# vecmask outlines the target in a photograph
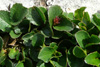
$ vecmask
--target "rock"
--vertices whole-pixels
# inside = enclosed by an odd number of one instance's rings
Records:
[[[100,0],[0,0],[0,10],[8,10],[8,6],[11,5],[11,6],[15,3],[22,3],[24,6],[30,8],[28,7],[37,6],[41,6],[48,7],[48,8],[53,5],[57,5],[61,6],[62,9],[67,12],[73,12],[77,9],[83,6],[88,7],[86,9],[87,13],[88,11],[91,17],[92,15],[93,14],[97,12],[99,12],[100,13],[99,9],[100,1]]]

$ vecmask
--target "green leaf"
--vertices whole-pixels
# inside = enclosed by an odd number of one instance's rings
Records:
[[[65,51],[65,49],[62,54],[60,55],[62,56],[58,55],[60,56],[55,56],[57,57],[57,61],[51,60],[55,62],[51,62],[51,64],[57,67],[67,67],[67,55]]]
[[[54,29],[60,31],[69,31],[73,30],[73,26],[70,20],[64,16],[62,14],[60,22],[58,25],[53,26]]]
[[[23,32],[21,33],[26,33],[30,31],[29,28],[30,27],[31,30],[31,26],[30,25],[29,27],[30,21],[25,19],[20,23],[20,24],[15,27],[18,27],[19,31],[20,29],[20,33]]]
[[[42,63],[40,64],[38,63],[37,67],[46,67],[45,64],[46,63]]]
[[[86,63],[92,65],[99,66],[100,62],[100,58],[99,60],[100,56],[100,55],[97,51],[92,53],[91,53],[86,56],[85,61]]]
[[[63,54],[60,58],[59,56],[59,61],[58,62],[61,66],[66,67],[67,67],[67,62],[68,64],[67,59],[67,54]]]
[[[32,39],[32,38],[34,34],[34,32],[29,32],[31,33],[26,33],[26,34],[22,36],[22,40],[28,41],[26,40]]]
[[[49,23],[46,23],[45,27],[42,28],[41,32],[45,37],[49,37],[52,36],[52,31],[51,31]]]
[[[53,67],[50,63],[46,63],[39,61],[41,62],[38,62],[36,67],[49,67],[47,66],[52,67]]]
[[[24,64],[21,62],[20,62],[15,66],[18,67],[24,67]]]
[[[23,33],[16,34],[12,29],[9,34],[10,34],[11,38],[17,38]]]
[[[51,7],[50,7],[48,12],[48,16],[50,27],[51,29],[53,25],[53,21],[56,16],[60,16],[63,12],[60,6],[56,5],[55,5]]]
[[[91,23],[89,14],[87,13],[89,12],[84,12],[83,22],[87,25],[90,23]]]
[[[43,47],[40,51],[39,56],[38,54],[38,59],[39,59],[43,60],[45,63],[48,63],[50,59],[51,59],[53,54],[55,50],[53,48],[49,47]]]
[[[43,7],[39,7],[39,8],[45,15],[47,18],[47,9]]]
[[[44,63],[39,66],[41,67],[45,67],[45,64]]]
[[[98,36],[92,34],[90,38],[83,40],[84,44],[86,44],[85,48],[86,47],[90,47],[88,46],[96,45],[100,44],[100,40]]]
[[[72,48],[68,50],[68,56],[67,61],[68,59],[68,65],[71,67],[92,67],[90,66],[86,64],[85,65],[84,59],[75,57],[72,52],[72,49],[74,48]]]
[[[20,34],[21,32],[20,27],[19,29],[17,25],[15,28],[14,26],[14,31],[16,34]]]
[[[15,59],[18,60],[20,60],[20,56],[21,58],[23,54],[23,58],[24,60],[23,50],[21,55],[20,51],[18,54],[17,54]]]
[[[74,17],[73,13],[68,13],[64,12],[63,15],[71,20],[75,19],[74,18]]]
[[[19,52],[19,50],[17,50],[14,48],[10,48],[10,51],[8,55],[10,59],[15,59],[17,55]]]
[[[33,60],[37,62],[39,61],[38,57],[40,49],[41,48],[33,47],[31,46],[29,54],[32,59]]]
[[[82,22],[78,23],[79,26],[86,26],[86,24]]]
[[[68,13],[67,16],[71,21],[72,19],[73,21],[74,17],[73,13]]]
[[[6,51],[7,50],[1,50],[0,53],[0,65],[6,58],[6,53],[5,55]]]
[[[5,61],[6,67],[13,67],[13,64],[11,60],[7,59]]]
[[[93,24],[91,21],[90,17],[88,13],[89,12],[84,12],[83,22],[82,20],[82,22],[86,24],[86,25],[87,30],[91,30],[89,29],[93,28],[94,25]]]
[[[50,61],[54,67],[64,67],[62,66],[58,63],[59,62],[54,61]]]
[[[33,35],[32,40],[32,46],[35,47],[42,46],[44,42],[45,39],[43,35],[39,33],[37,33]]]
[[[84,10],[87,8],[85,7],[81,7],[81,8],[76,10],[74,15],[76,20],[78,20],[82,21],[84,13]]]
[[[25,58],[24,67],[32,67],[32,62],[29,58]]]
[[[0,50],[1,52],[4,42],[1,36],[0,39]]]
[[[33,30],[32,32],[26,34],[22,36],[22,40],[25,40],[23,42],[25,46],[31,46],[32,44],[31,40],[32,42],[32,38],[34,34]]]
[[[61,31],[53,30],[54,35],[52,35],[52,38],[55,39],[59,39],[63,36],[64,32],[65,31]]]
[[[94,14],[93,17],[92,22],[99,30],[100,32],[100,22],[99,24],[100,20],[100,14],[98,13]]]
[[[77,25],[79,25],[77,24],[81,21],[75,19],[71,21],[73,22],[73,23]]]
[[[79,23],[78,24],[80,29],[83,30],[87,30],[86,25],[85,23],[81,22]]]
[[[22,4],[21,4],[15,3],[17,4],[14,4],[10,10],[10,19],[12,20],[11,24],[13,25],[17,25],[23,20],[27,13],[27,8],[23,7]]]
[[[56,49],[58,48],[57,43],[53,42],[51,43],[50,44],[50,48],[51,46],[54,50],[58,50]]]
[[[84,40],[90,37],[88,33],[85,31],[78,31],[75,35],[75,37],[80,47],[85,48],[85,46],[83,42],[83,40]]]
[[[11,23],[9,16],[9,12],[5,11],[0,11],[0,29],[5,32],[9,32],[11,28],[10,21]]]
[[[87,55],[85,51],[81,48],[79,46],[75,46],[73,50],[73,55],[74,55],[78,58],[83,58]]]
[[[37,7],[32,7],[28,9],[28,13],[26,17],[29,21],[30,19],[30,22],[34,25],[38,26],[42,25],[46,23],[46,18],[43,12]]]
[[[88,31],[88,32],[91,36],[92,34],[99,35],[99,31],[96,26],[93,25],[93,27],[91,27]]]

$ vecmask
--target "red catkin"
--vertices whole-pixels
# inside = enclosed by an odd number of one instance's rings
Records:
[[[60,18],[56,16],[54,19],[54,25],[55,25],[59,24],[61,19]]]

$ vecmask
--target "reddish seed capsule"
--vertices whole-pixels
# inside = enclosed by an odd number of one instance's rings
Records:
[[[61,19],[60,18],[56,16],[54,19],[54,25],[55,25],[59,24]]]

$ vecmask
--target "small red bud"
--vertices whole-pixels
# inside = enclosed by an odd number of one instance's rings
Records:
[[[54,19],[54,25],[60,24],[59,20],[60,22],[61,19],[60,18],[56,16]]]

